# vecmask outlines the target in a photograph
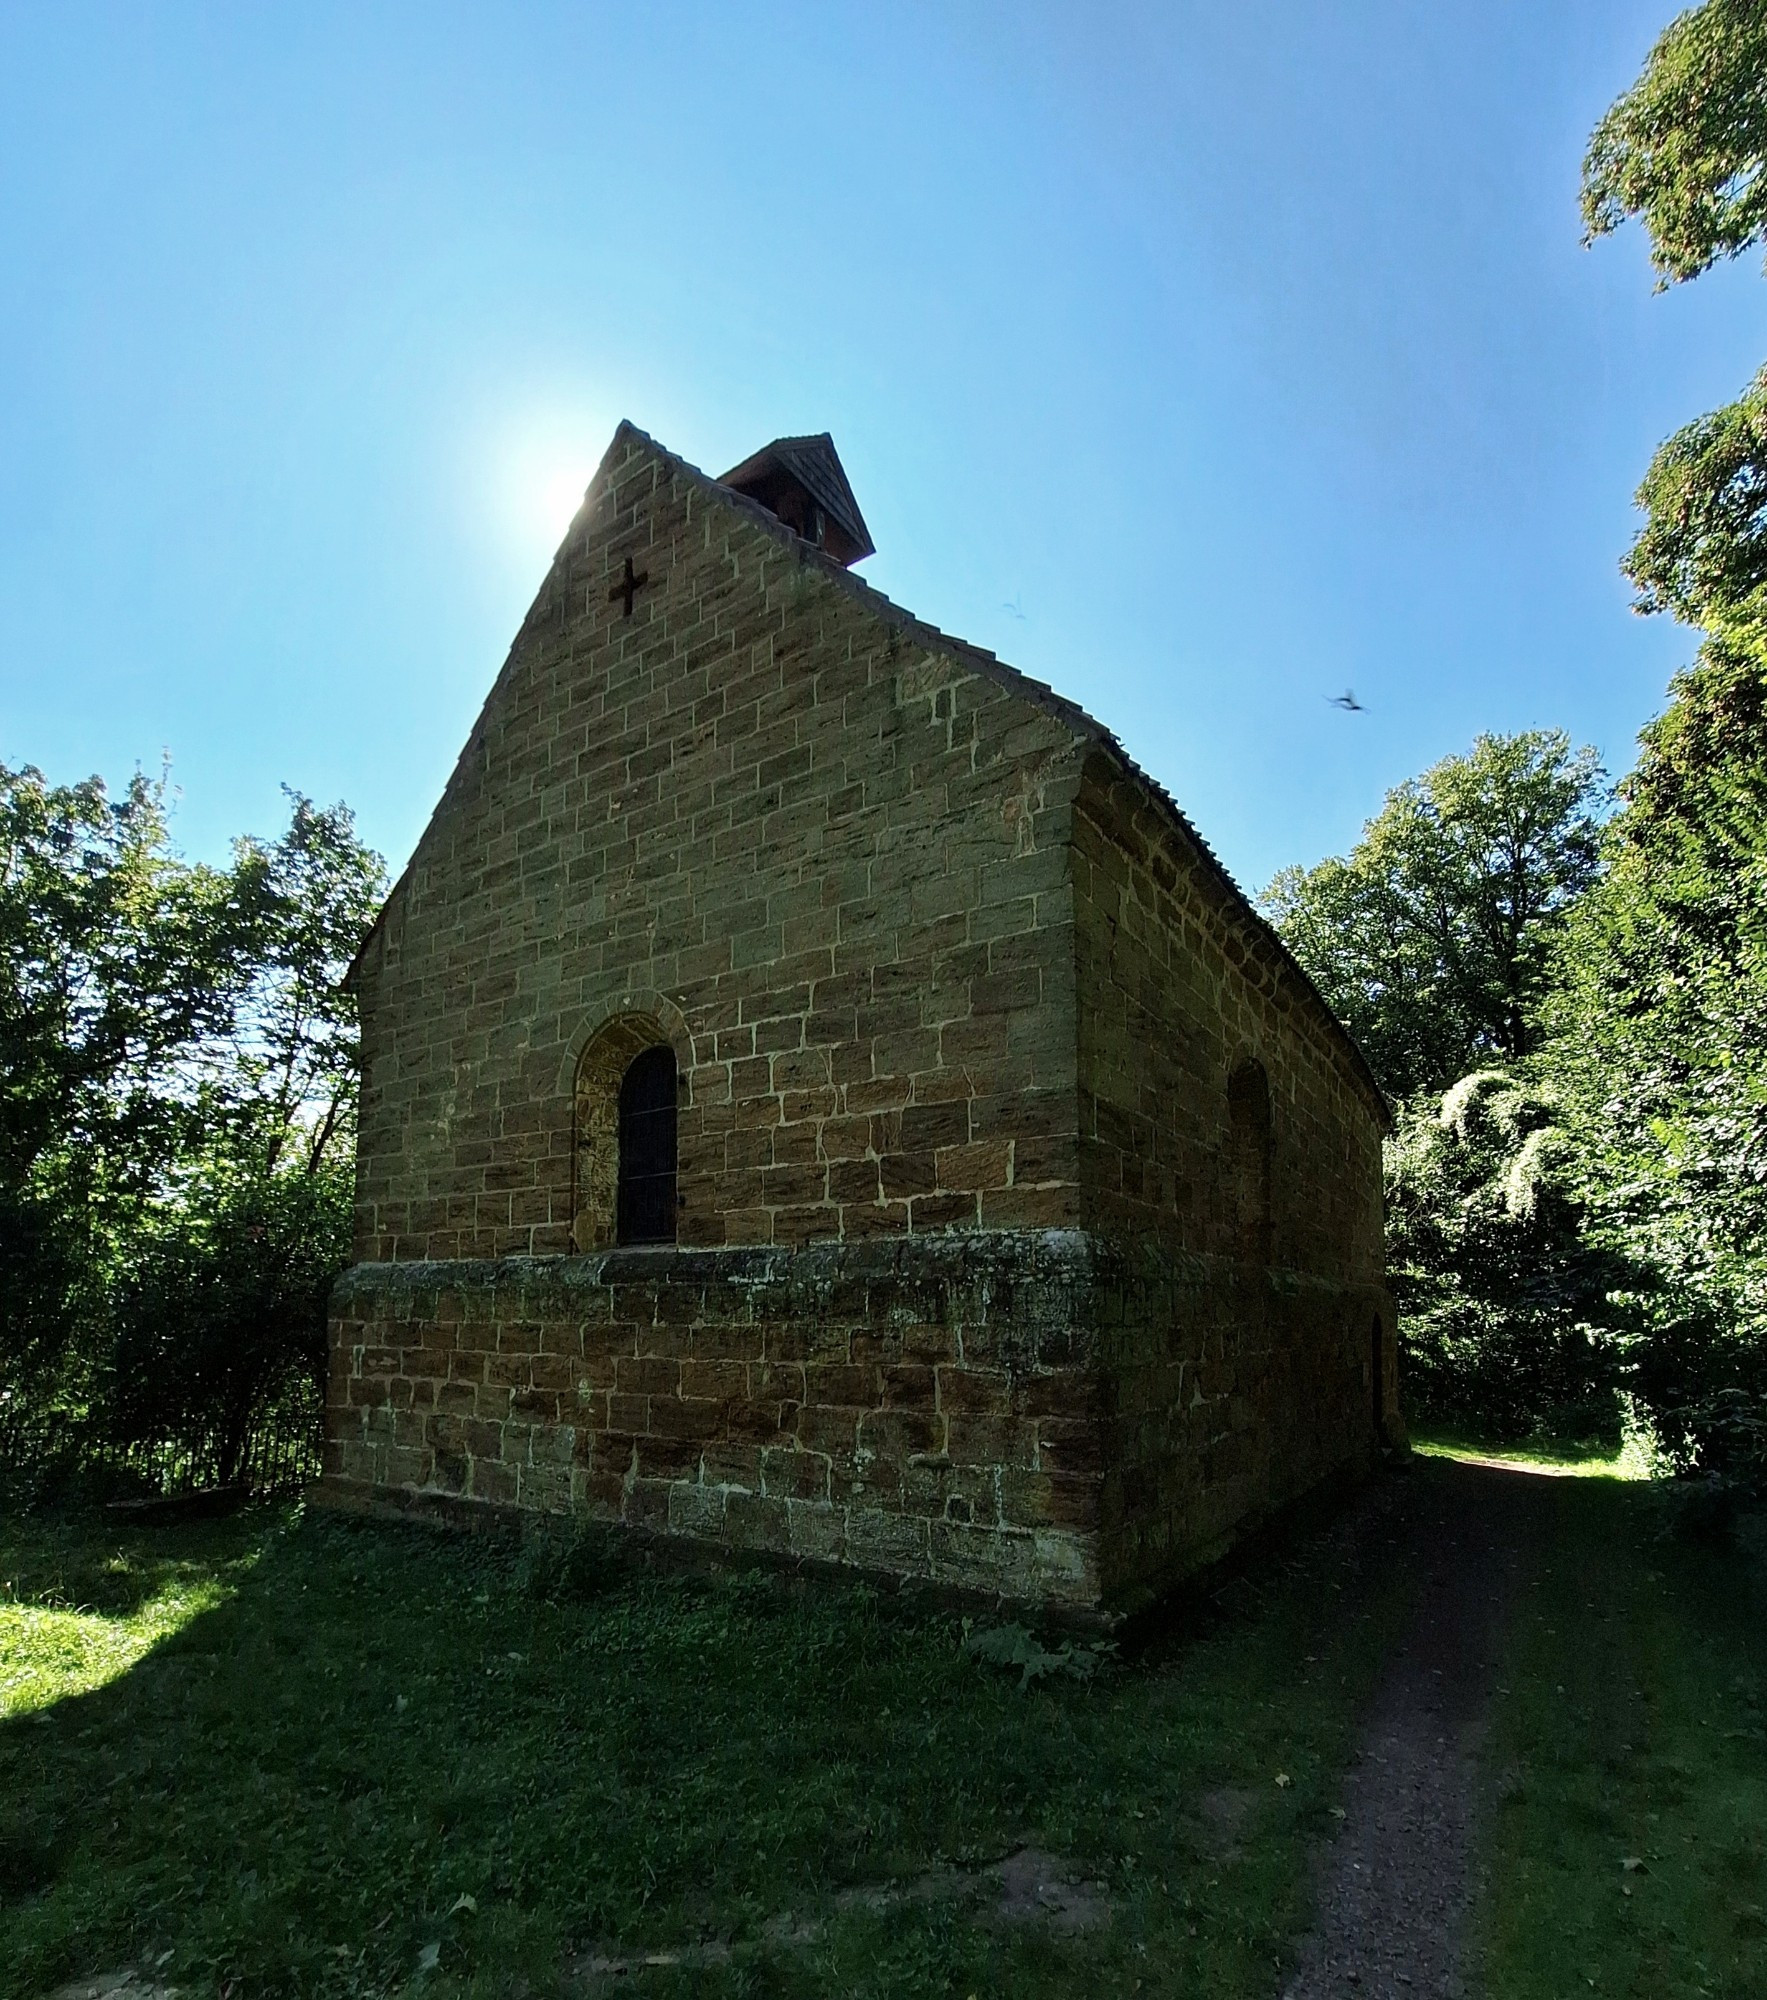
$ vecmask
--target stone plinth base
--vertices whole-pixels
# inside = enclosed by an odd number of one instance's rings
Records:
[[[323,1501],[448,1518],[468,1509],[574,1512],[699,1545],[856,1568],[1073,1615],[1133,1608],[1228,1546],[1238,1531],[1370,1453],[1374,1441],[1366,1323],[1385,1301],[1151,1250],[1121,1251],[1076,1231],[982,1231],[774,1249],[622,1249],[588,1257],[356,1265],[335,1292]]]

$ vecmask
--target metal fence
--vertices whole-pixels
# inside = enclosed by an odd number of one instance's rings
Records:
[[[28,1490],[79,1485],[146,1499],[169,1499],[223,1490],[260,1497],[296,1492],[320,1476],[324,1403],[318,1383],[297,1377],[252,1411],[243,1433],[216,1425],[124,1440],[105,1435],[99,1423],[65,1417],[34,1422],[15,1420],[0,1427],[0,1455],[13,1482]]]

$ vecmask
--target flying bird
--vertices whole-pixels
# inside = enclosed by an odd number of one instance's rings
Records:
[[[1017,619],[1024,621],[1026,616],[1021,607],[1022,592],[1012,600],[1004,603],[1002,607]]]
[[[1348,712],[1367,712],[1364,705],[1357,700],[1352,689],[1346,689],[1341,696],[1327,698],[1330,704]]]

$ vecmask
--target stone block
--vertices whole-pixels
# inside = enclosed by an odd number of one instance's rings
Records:
[[[487,1458],[474,1456],[470,1461],[469,1490],[473,1498],[499,1505],[514,1504],[518,1498],[519,1484],[517,1467]]]
[[[791,1555],[820,1561],[842,1561],[846,1557],[844,1513],[822,1501],[794,1501],[787,1501],[788,1527],[788,1547]]]
[[[1036,1464],[1043,1471],[1091,1476],[1102,1474],[1107,1462],[1109,1440],[1105,1426],[1101,1422],[1043,1417],[1037,1423]]]
[[[829,1494],[830,1462],[825,1455],[807,1450],[773,1447],[760,1452],[760,1486],[769,1497],[797,1500],[826,1500]]]
[[[929,1573],[929,1524],[924,1519],[857,1506],[848,1510],[844,1540],[846,1559],[869,1567],[917,1576]]]
[[[1031,1600],[1043,1595],[1036,1571],[1036,1551],[1032,1535],[1008,1529],[975,1526],[952,1520],[933,1521],[929,1529],[929,1560],[931,1574],[941,1582],[963,1589]]]
[[[725,1533],[732,1547],[783,1552],[789,1551],[791,1540],[788,1505],[785,1500],[747,1492],[731,1491],[726,1500]]]
[[[692,1538],[717,1542],[725,1538],[727,1489],[678,1480],[667,1487],[667,1525],[670,1532]]]
[[[649,1401],[649,1428],[654,1437],[704,1441],[723,1436],[728,1429],[724,1404],[707,1400],[676,1399],[657,1397]]]
[[[705,1448],[700,1440],[689,1438],[643,1436],[635,1441],[637,1467],[641,1478],[667,1481],[697,1476]]]
[[[946,1448],[954,1463],[1029,1468],[1035,1463],[1037,1434],[1035,1425],[1024,1419],[952,1412],[946,1419]]]
[[[942,1366],[937,1371],[938,1408],[948,1413],[1006,1415],[1012,1406],[1012,1379],[1004,1370],[978,1369],[956,1366]]]
[[[866,1411],[859,1419],[857,1447],[860,1452],[899,1468],[913,1456],[943,1453],[946,1447],[946,1420],[932,1411],[884,1409]]]
[[[701,1456],[701,1476],[705,1482],[731,1488],[760,1490],[762,1486],[762,1449],[756,1444],[740,1442],[707,1444]]]
[[[882,1365],[881,1371],[881,1391],[884,1408],[929,1412],[938,1408],[938,1375],[933,1367],[924,1363],[907,1362]]]

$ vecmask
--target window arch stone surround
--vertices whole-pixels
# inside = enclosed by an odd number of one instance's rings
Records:
[[[619,996],[610,1007],[590,1021],[573,1041],[565,1082],[572,1101],[570,1240],[575,1253],[586,1254],[614,1247],[617,1241],[619,1098],[622,1081],[633,1060],[646,1049],[666,1045],[674,1050],[682,1110],[687,1108],[691,1094],[692,1037],[684,1014],[666,995],[638,989]]]

